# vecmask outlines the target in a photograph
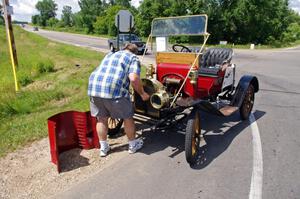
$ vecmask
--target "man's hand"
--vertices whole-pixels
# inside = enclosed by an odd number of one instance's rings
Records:
[[[143,88],[142,81],[141,81],[139,76],[138,75],[134,73],[130,73],[129,76],[130,81],[132,85],[132,86],[136,92],[140,95],[143,101],[145,101],[149,100],[150,96],[145,92]]]
[[[144,93],[141,95],[142,100],[144,101],[148,101],[150,97],[146,92],[142,92]]]

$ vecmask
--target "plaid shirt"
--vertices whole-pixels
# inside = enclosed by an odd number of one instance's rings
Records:
[[[105,56],[101,63],[92,73],[89,78],[88,91],[88,95],[94,97],[99,97],[103,98],[114,99],[124,97],[129,97],[129,89],[130,81],[128,77],[129,73],[134,73],[140,76],[140,63],[138,57],[132,53],[126,50],[122,50],[124,51],[119,51],[115,53],[110,53]]]

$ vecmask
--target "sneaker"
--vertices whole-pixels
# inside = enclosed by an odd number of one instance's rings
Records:
[[[107,156],[107,154],[110,150],[110,146],[109,145],[105,148],[104,149],[100,149],[100,156],[103,157]]]
[[[142,148],[143,144],[143,140],[141,139],[136,139],[134,144],[133,145],[129,145],[129,150],[127,151],[131,154],[135,153],[137,151]]]

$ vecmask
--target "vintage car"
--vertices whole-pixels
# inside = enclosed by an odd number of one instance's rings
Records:
[[[207,15],[195,15],[191,16],[160,18],[153,19],[151,34],[148,39],[149,42],[155,36],[158,53],[156,51],[156,65],[147,67],[146,78],[142,79],[145,91],[150,94],[150,101],[144,102],[137,93],[133,93],[133,101],[137,117],[139,116],[148,117],[157,121],[152,129],[158,131],[158,130],[167,128],[173,124],[178,124],[178,121],[186,117],[185,153],[187,162],[191,164],[196,164],[200,140],[202,139],[201,130],[200,110],[221,116],[228,116],[238,111],[242,120],[248,119],[253,107],[255,94],[259,89],[259,83],[257,77],[250,75],[243,75],[236,85],[235,73],[236,69],[236,65],[232,62],[233,50],[228,48],[209,48],[205,49],[205,45],[210,35],[207,31]],[[174,44],[171,49],[167,47],[169,38],[173,36],[203,36],[203,44],[200,48],[190,47],[179,44]],[[116,133],[121,126],[123,120],[117,119],[111,119],[110,133]]]

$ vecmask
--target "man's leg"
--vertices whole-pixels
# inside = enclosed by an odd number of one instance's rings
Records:
[[[136,132],[134,120],[133,118],[127,118],[129,119],[124,119],[124,129],[129,141],[129,153],[134,153],[141,148],[142,148],[143,144],[143,143],[142,139],[135,139],[136,135]]]
[[[105,141],[107,140],[108,124],[108,118],[106,117],[97,117],[98,122],[97,120],[96,128],[99,138],[100,141]]]
[[[133,141],[135,139],[136,133],[134,119],[132,118],[127,118],[129,119],[124,119],[124,129],[129,141]]]
[[[107,141],[108,123],[108,118],[106,117],[98,117],[97,119],[98,121],[96,125],[96,128],[100,142],[100,147],[101,145],[100,152],[100,156],[104,157],[105,155],[106,157],[107,153],[110,149],[109,145]]]

